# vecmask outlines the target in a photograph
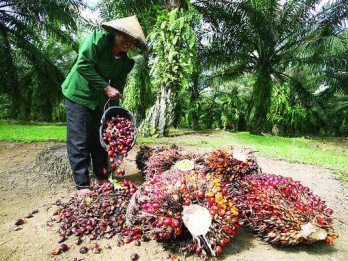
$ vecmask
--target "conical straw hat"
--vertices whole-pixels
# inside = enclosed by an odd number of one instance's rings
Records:
[[[117,19],[107,22],[102,23],[102,27],[108,32],[113,34],[117,31],[123,32],[124,33],[136,39],[137,40],[136,47],[137,47],[145,51],[148,51],[148,45],[145,39],[145,35],[144,34],[141,26],[136,16],[128,16],[130,17],[126,17],[118,19]]]

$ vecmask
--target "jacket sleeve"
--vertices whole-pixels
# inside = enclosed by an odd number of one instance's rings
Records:
[[[100,59],[102,53],[105,49],[107,38],[106,34],[97,33],[99,32],[95,31],[85,38],[80,44],[77,65],[77,71],[88,81],[89,85],[98,90],[101,90],[108,86],[108,82],[96,71],[96,66],[98,59]]]

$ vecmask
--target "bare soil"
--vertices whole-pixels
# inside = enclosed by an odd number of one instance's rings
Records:
[[[17,260],[33,261],[44,260],[120,260],[124,261],[129,260],[132,253],[136,253],[140,256],[138,260],[168,260],[169,255],[177,255],[182,260],[200,260],[195,256],[185,256],[165,250],[162,244],[155,241],[143,242],[140,247],[131,243],[122,247],[116,247],[116,239],[104,239],[98,242],[102,247],[102,252],[98,254],[89,253],[85,254],[78,253],[81,246],[75,245],[73,238],[69,238],[66,242],[71,249],[55,257],[49,253],[58,246],[58,234],[55,228],[48,227],[47,222],[50,218],[55,208],[56,200],[68,201],[74,192],[74,186],[72,178],[58,184],[50,184],[45,176],[33,172],[33,163],[39,152],[58,144],[53,142],[43,143],[14,143],[0,142],[0,260],[12,261]],[[256,155],[259,165],[264,173],[280,174],[301,181],[303,185],[310,187],[317,195],[321,196],[334,211],[334,227],[339,236],[332,246],[319,242],[309,246],[275,247],[262,241],[252,233],[245,229],[240,229],[234,238],[224,250],[223,255],[219,256],[216,260],[287,260],[295,261],[328,260],[332,261],[347,260],[348,252],[348,187],[342,183],[328,170],[314,166],[294,163],[262,157]],[[139,147],[135,146],[125,160],[127,174],[126,178],[132,180],[137,184],[141,184],[140,174],[135,165],[135,157]],[[25,222],[22,226],[17,227],[14,222],[19,218],[24,218]],[[82,244],[89,247],[92,243],[86,238]],[[197,152],[204,149],[188,147],[187,149]],[[32,218],[25,218],[30,213],[38,209]],[[184,135],[181,139],[188,139]]]

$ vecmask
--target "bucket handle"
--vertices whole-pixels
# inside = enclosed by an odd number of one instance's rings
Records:
[[[106,110],[106,106],[110,101],[112,99],[109,98],[105,104],[103,110],[103,114],[104,114]],[[111,84],[111,79],[109,79],[109,87]],[[110,106],[111,105],[107,106],[110,107]]]
[[[104,106],[103,111],[102,117],[100,122],[101,124],[102,125],[103,125],[105,121],[105,117],[106,107],[110,101],[110,99],[108,99]],[[110,107],[110,103],[108,107],[109,109]]]
[[[106,111],[106,107],[111,100],[110,97],[105,104],[103,110],[104,113]],[[110,103],[109,106],[107,107],[110,107]]]

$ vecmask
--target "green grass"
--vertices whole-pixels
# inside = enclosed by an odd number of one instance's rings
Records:
[[[149,145],[156,144],[170,145],[174,143],[180,146],[192,146],[210,148],[217,148],[225,146],[238,145],[252,148],[257,151],[259,155],[272,158],[283,159],[287,161],[321,166],[332,170],[339,175],[342,180],[348,181],[348,139],[330,138],[313,138],[309,139],[301,138],[288,138],[273,136],[263,136],[251,135],[246,132],[209,131],[199,132],[195,132],[191,130],[172,130],[169,138],[146,138],[138,137],[137,144]],[[0,121],[0,141],[23,142],[32,142],[55,141],[64,142],[66,139],[66,126],[62,125],[46,124],[26,124],[15,122],[10,122]]]
[[[24,123],[12,122],[0,121],[0,141],[25,142],[30,142],[34,141],[37,142],[50,141],[54,141],[61,142],[66,140],[66,126],[62,125],[52,124]]]
[[[252,135],[245,133],[237,133],[234,135],[238,144],[246,146],[252,146],[259,151],[259,154],[268,157],[283,159],[287,161],[294,162],[317,165],[330,169],[339,174],[343,180],[348,181],[348,154],[347,152],[348,144],[333,145],[329,140],[313,138],[314,139],[294,138],[288,138],[272,136],[267,137]]]

